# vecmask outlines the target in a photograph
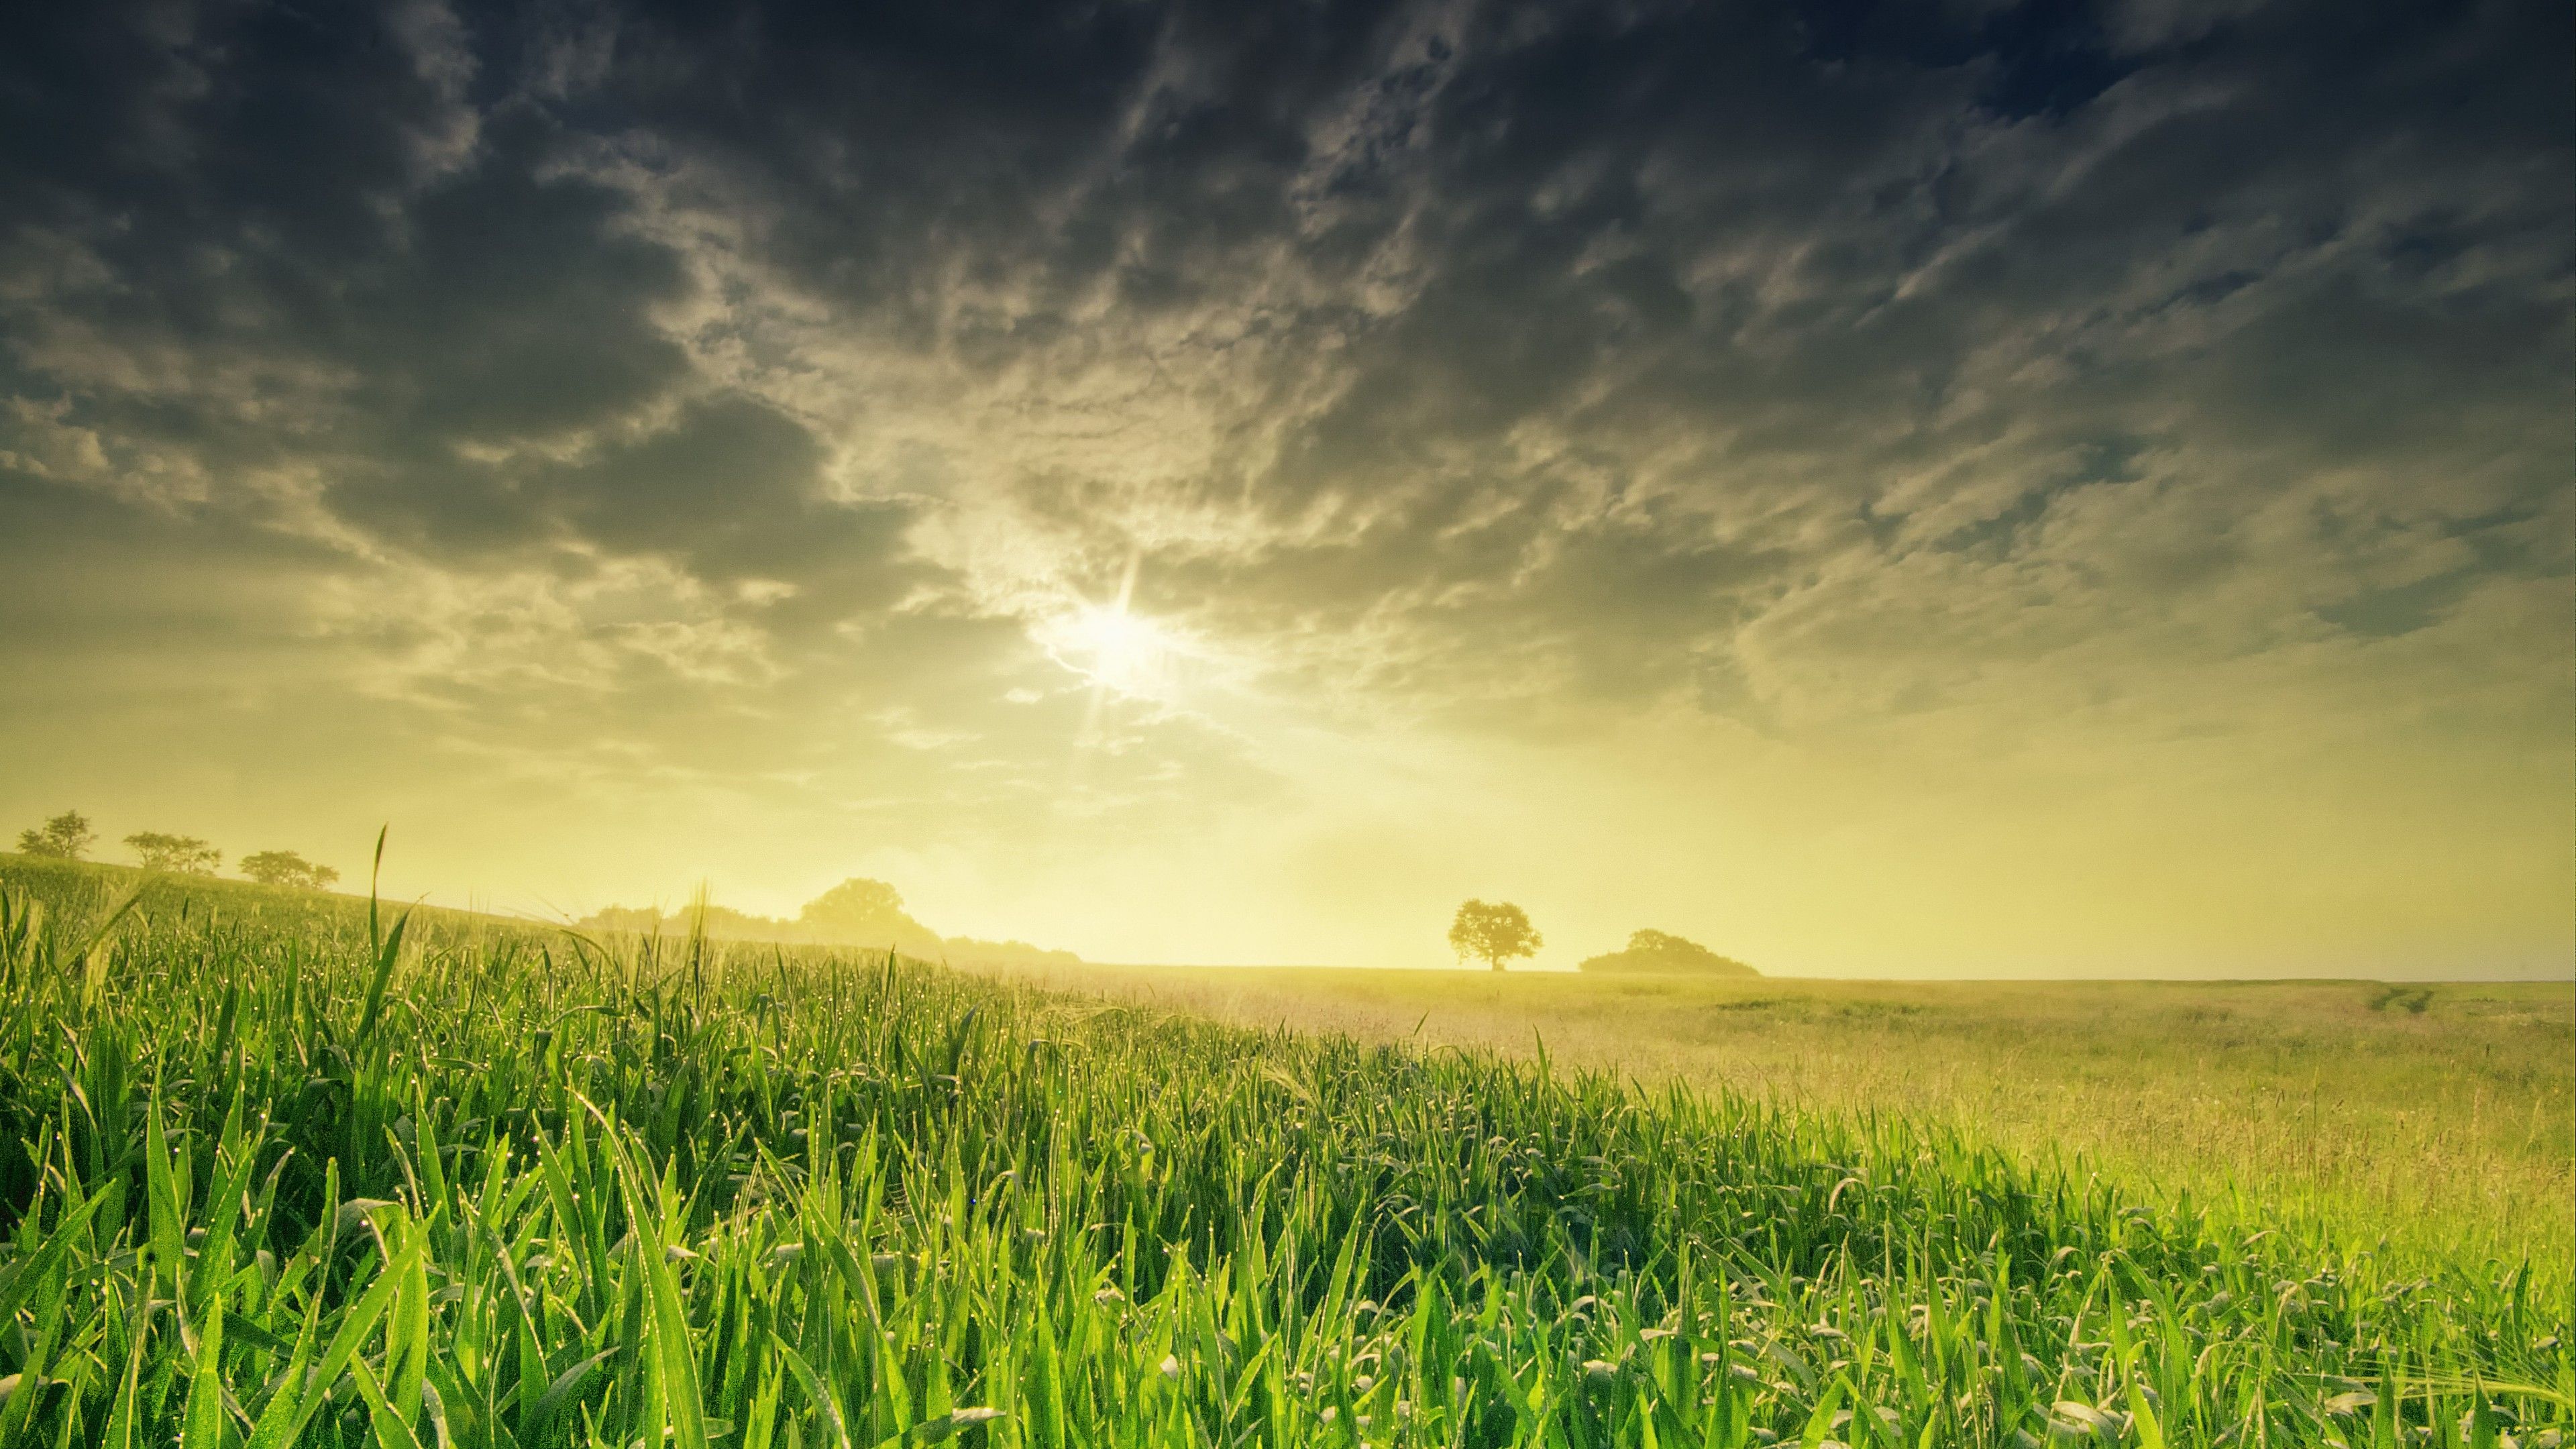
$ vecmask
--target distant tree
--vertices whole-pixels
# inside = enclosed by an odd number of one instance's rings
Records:
[[[849,878],[803,906],[798,919],[808,925],[868,928],[908,919],[898,891],[888,883],[868,878]]]
[[[237,866],[244,876],[261,884],[313,890],[325,889],[340,877],[335,868],[306,861],[298,852],[274,850],[243,856]]]
[[[1749,977],[1761,974],[1753,968],[1685,938],[1657,930],[1645,929],[1634,932],[1623,950],[1587,958],[1577,968],[1586,972],[1660,972]]]
[[[19,838],[19,852],[26,854],[72,860],[80,859],[94,842],[95,836],[88,820],[77,811],[66,811],[46,821],[42,827],[23,830]]]
[[[147,831],[129,835],[124,842],[136,851],[144,868],[151,870],[213,875],[220,865],[221,853],[198,837]]]
[[[944,940],[944,956],[952,962],[1037,967],[1078,967],[1086,964],[1078,954],[1070,951],[1044,948],[1018,940],[993,941],[969,937],[951,936]]]
[[[653,934],[661,930],[664,920],[659,910],[651,907],[627,908],[613,905],[599,910],[579,923],[583,927],[599,931]]]
[[[906,913],[897,889],[882,881],[851,877],[803,906],[797,924],[815,940],[874,946],[892,946],[909,951],[936,951],[943,939]]]
[[[1486,961],[1494,971],[1502,971],[1510,958],[1532,956],[1544,941],[1520,907],[1509,903],[1489,903],[1472,899],[1459,906],[1447,940],[1461,959],[1473,958]]]

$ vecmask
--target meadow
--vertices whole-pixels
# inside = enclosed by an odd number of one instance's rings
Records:
[[[602,940],[454,913],[399,914],[360,900],[164,881],[128,899],[117,873],[0,863],[0,1109],[21,1150],[0,1159],[8,1242],[0,1254],[0,1445],[356,1446],[1432,1445],[2559,1444],[2576,1426],[2567,1285],[2531,1260],[2462,1254],[2428,1268],[2295,1226],[2251,1233],[1938,1125],[1581,1070],[1568,1060],[1244,1024],[894,958],[670,938]]]
[[[1834,1114],[1899,1113],[2079,1174],[2106,1174],[2146,1201],[2197,1204],[2254,1230],[2294,1223],[2362,1249],[2420,1258],[2527,1257],[2545,1277],[2568,1278],[2576,1242],[2576,984],[2271,981],[1905,982],[1381,970],[1096,968],[1036,975],[1040,983],[1237,1021],[1530,1056],[1540,1040],[1558,1061],[1619,1071],[1647,1083],[1730,1089],[1779,1105]]]

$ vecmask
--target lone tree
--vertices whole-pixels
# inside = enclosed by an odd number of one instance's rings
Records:
[[[42,827],[22,830],[17,847],[24,854],[71,860],[79,859],[95,841],[94,833],[86,817],[75,811],[66,811],[48,820]]]
[[[237,863],[241,873],[253,881],[266,885],[313,890],[325,889],[339,878],[339,873],[332,867],[309,862],[294,851],[270,850],[245,856]]]
[[[1510,958],[1532,956],[1544,941],[1521,908],[1509,903],[1490,903],[1472,899],[1459,906],[1447,940],[1461,959],[1473,958],[1486,961],[1494,971],[1502,971]]]
[[[220,853],[203,839],[191,836],[145,831],[125,837],[125,843],[136,851],[145,869],[207,875],[215,874],[221,859]]]
[[[864,878],[849,878],[808,903],[801,910],[797,922],[816,939],[866,945],[887,945],[914,952],[934,952],[942,948],[941,937],[906,913],[898,891],[885,882]]]

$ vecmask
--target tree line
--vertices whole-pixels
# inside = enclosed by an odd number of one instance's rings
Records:
[[[203,838],[170,832],[140,831],[124,837],[124,843],[135,852],[140,867],[152,871],[213,876],[221,869],[222,852]],[[309,861],[293,850],[264,850],[242,856],[234,866],[241,876],[263,885],[314,890],[326,889],[340,878],[334,867]],[[18,838],[18,852],[25,855],[71,861],[85,860],[97,841],[91,822],[79,811],[65,811],[37,826],[22,830]]]
[[[1017,940],[994,941],[962,936],[943,936],[910,915],[897,889],[886,881],[851,877],[805,904],[794,918],[779,918],[753,914],[701,901],[676,912],[653,907],[607,907],[575,923],[587,930],[644,934],[698,931],[715,938],[891,948],[920,959],[1042,966],[1079,966],[1083,960],[1073,952],[1047,949]]]
[[[1505,971],[1508,961],[1533,956],[1545,942],[1523,909],[1515,904],[1470,899],[1457,908],[1447,940],[1460,960],[1482,960],[1494,971]],[[1653,972],[1731,976],[1759,976],[1754,968],[1680,936],[1646,928],[1633,933],[1624,949],[1587,958],[1577,968],[1585,972]]]

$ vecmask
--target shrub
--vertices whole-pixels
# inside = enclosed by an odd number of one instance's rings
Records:
[[[1657,930],[1643,929],[1632,934],[1625,949],[1592,957],[1581,962],[1578,969],[1589,972],[1679,973],[1720,976],[1755,977],[1761,973],[1745,963],[1717,953],[1693,941]]]

